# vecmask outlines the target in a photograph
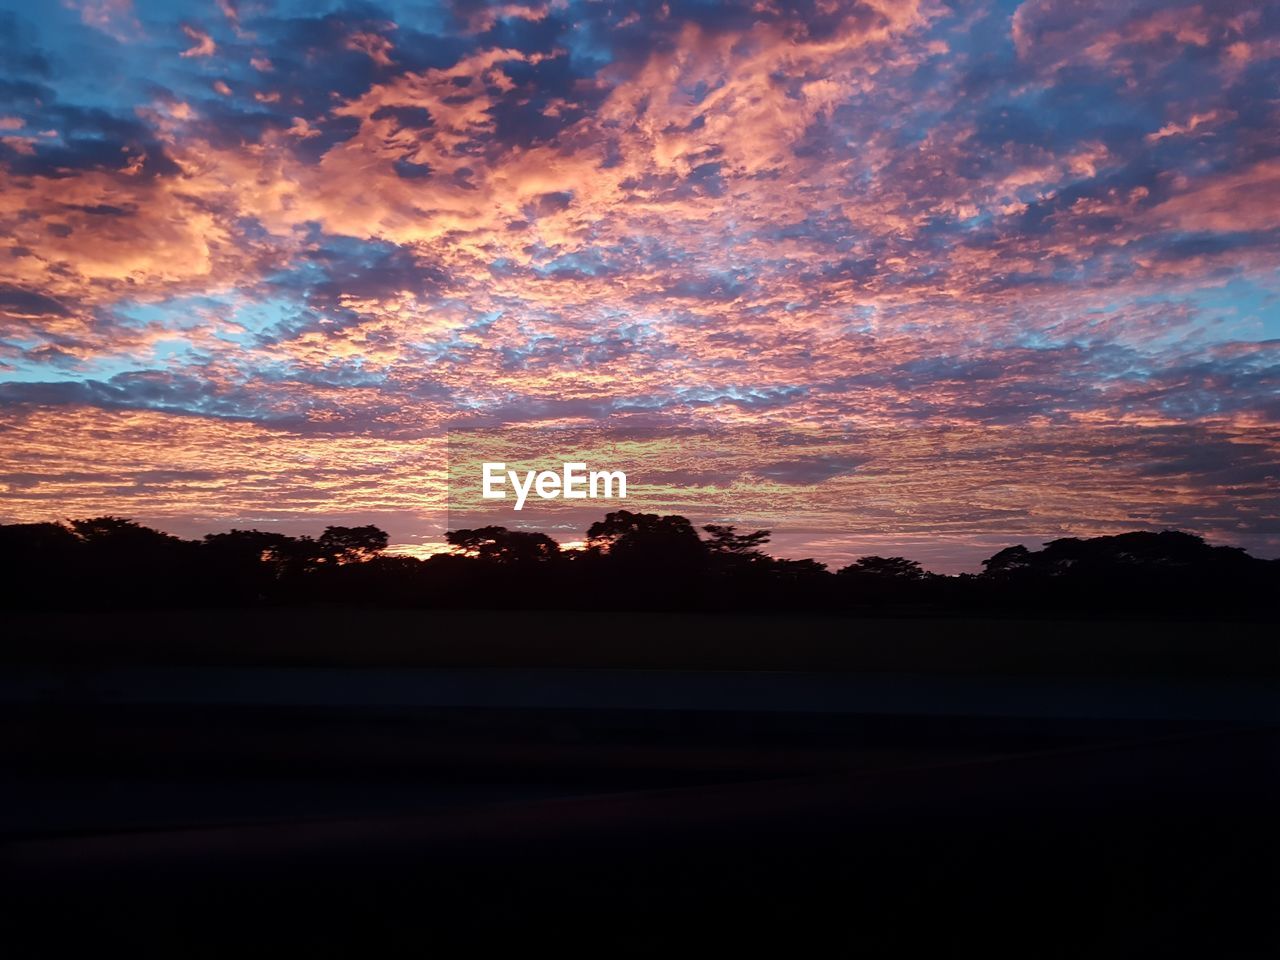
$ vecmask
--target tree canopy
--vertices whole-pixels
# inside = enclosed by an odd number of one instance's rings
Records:
[[[585,549],[565,550],[547,533],[492,526],[448,531],[449,552],[422,559],[387,555],[389,535],[377,526],[328,526],[316,537],[236,528],[191,542],[113,514],[58,522],[0,524],[0,600],[10,606],[88,607],[337,602],[441,606],[546,606],[572,608],[772,609],[962,611],[1074,615],[1121,611],[1154,615],[1212,611],[1216,615],[1271,610],[1270,599],[1280,579],[1280,561],[1258,560],[1239,548],[1210,545],[1198,536],[1178,531],[1136,532],[1093,538],[1060,538],[1033,549],[1021,543],[995,552],[977,575],[938,576],[907,557],[862,555],[833,573],[815,559],[776,558],[765,552],[770,530],[739,531],[733,524],[705,524],[699,531],[687,517],[618,510],[589,526]]]

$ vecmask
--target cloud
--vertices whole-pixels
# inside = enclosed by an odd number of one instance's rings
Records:
[[[67,430],[108,463],[130,416],[194,454],[184,470],[219,470],[228,511],[246,511],[255,483],[286,489],[228,447],[284,436],[296,456],[322,456],[331,439],[381,441],[388,508],[413,512],[410,485],[387,461],[455,424],[641,423],[666,429],[858,430],[862,445],[819,451],[753,445],[732,468],[758,486],[734,494],[767,527],[770,503],[802,528],[918,545],[931,529],[959,552],[1009,536],[1169,522],[1272,543],[1265,459],[1277,453],[1277,338],[1280,334],[1280,147],[1277,143],[1280,19],[1258,5],[1028,0],[1014,10],[930,3],[568,3],[451,5],[432,17],[366,3],[314,14],[223,2],[220,18],[181,3],[162,21],[121,4],[85,4],[63,15],[62,33],[20,14],[0,20],[0,34],[24,53],[0,68],[0,400],[17,426],[0,464],[53,456],[39,430]],[[308,498],[290,486],[288,509],[371,510],[378,477]],[[93,464],[67,454],[68,483],[12,509],[33,519],[56,496],[87,503]],[[160,484],[146,509],[172,517],[193,500]]]
[[[78,12],[82,23],[116,39],[122,41],[128,41],[140,31],[141,27],[133,9],[132,0],[68,0],[66,6]]]
[[[194,45],[178,54],[183,58],[201,58],[213,56],[217,51],[217,47],[211,36],[206,32],[197,27],[185,23],[182,27],[182,31],[193,43]]]

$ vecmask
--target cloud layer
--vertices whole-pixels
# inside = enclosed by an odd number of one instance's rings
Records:
[[[87,2],[1,11],[0,176],[0,520],[111,510],[191,532],[244,523],[375,517],[404,544],[433,540],[443,519],[443,438],[452,429],[597,424],[647,430],[758,431],[735,492],[686,490],[694,517],[775,524],[789,552],[833,558],[898,548],[947,570],[969,566],[990,544],[1139,527],[1179,526],[1271,555],[1280,552],[1280,218],[1280,11],[1263,4],[1028,0],[1020,4],[902,2],[417,4]],[[792,438],[817,436],[831,448],[795,458]]]

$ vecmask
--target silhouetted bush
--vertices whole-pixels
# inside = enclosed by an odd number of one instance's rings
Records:
[[[238,529],[189,542],[116,516],[47,523],[0,525],[0,597],[8,608],[55,610],[342,603],[435,607],[804,611],[1039,616],[1272,617],[1280,563],[1253,558],[1239,548],[1210,546],[1200,537],[1174,531],[1054,540],[1037,550],[1012,545],[984,561],[981,575],[940,576],[903,557],[865,556],[834,573],[815,560],[778,559],[764,553],[770,531],[738,532],[734,526],[707,525],[700,534],[685,517],[615,511],[588,528],[586,549],[565,551],[548,535],[493,526],[448,532],[452,552],[421,559],[387,555],[388,534],[374,526],[328,527],[317,538]]]

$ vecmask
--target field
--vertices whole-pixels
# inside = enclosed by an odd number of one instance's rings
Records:
[[[1278,782],[1276,642],[1264,626],[1238,623],[1103,623],[331,610],[126,613],[10,618],[0,674],[0,757],[8,779],[0,814],[1,934],[25,956],[53,955],[79,941],[215,958],[252,943],[269,952],[337,957],[490,948],[506,952],[555,941],[567,927],[605,956],[650,956],[675,949],[870,952],[874,955],[943,955],[956,936],[1014,957],[1266,956],[1278,946],[1268,912],[1279,863],[1272,825]]]
[[[288,609],[28,614],[10,614],[0,650],[0,662],[16,663],[436,667],[625,668],[654,669],[880,671],[944,674],[1262,676],[1280,675],[1280,644],[1273,624],[1239,621],[1112,621],[944,619],[657,613],[600,613],[388,610],[324,607]]]

